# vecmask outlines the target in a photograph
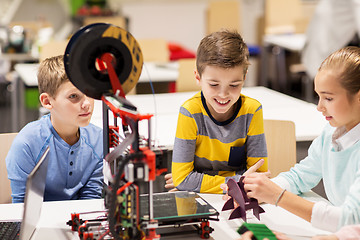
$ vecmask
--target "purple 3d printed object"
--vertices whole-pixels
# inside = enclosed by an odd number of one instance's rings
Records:
[[[240,178],[239,182],[237,182],[232,179],[228,180],[227,184],[228,188],[228,194],[231,198],[225,203],[222,209],[222,211],[224,211],[234,209],[229,218],[229,220],[237,218],[242,218],[246,223],[246,211],[250,209],[253,209],[253,213],[260,221],[260,217],[259,214],[265,212],[259,205],[257,200],[253,198],[248,198],[244,189],[244,185],[243,182],[244,176]],[[235,206],[234,204],[234,200],[237,202],[238,206],[235,210],[234,208]]]

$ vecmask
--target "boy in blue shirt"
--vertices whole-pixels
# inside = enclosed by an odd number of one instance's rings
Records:
[[[29,123],[19,132],[12,145],[6,158],[8,177],[11,181],[12,199],[14,203],[24,201],[25,190],[27,177],[34,167],[47,147],[50,146],[48,171],[44,196],[44,201],[100,198],[103,185],[103,152],[102,129],[93,125],[90,121],[94,107],[94,100],[86,96],[69,81],[65,71],[62,55],[46,59],[40,64],[38,72],[38,82],[41,105],[51,112],[40,119]]]

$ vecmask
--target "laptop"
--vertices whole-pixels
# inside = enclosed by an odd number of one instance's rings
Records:
[[[49,151],[50,147],[47,147],[40,159],[34,168],[28,176],[26,185],[26,189],[24,203],[24,208],[23,215],[21,223],[19,222],[10,222],[10,223],[15,225],[20,223],[20,228],[15,229],[15,231],[20,231],[11,235],[15,235],[15,239],[26,240],[30,240],[35,232],[37,224],[40,218],[41,212],[45,189],[45,184],[47,172],[48,161]],[[12,229],[12,227],[9,228]]]

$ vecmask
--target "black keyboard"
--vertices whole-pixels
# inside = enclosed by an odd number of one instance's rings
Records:
[[[3,240],[18,240],[19,238],[21,222],[0,222],[0,239]]]

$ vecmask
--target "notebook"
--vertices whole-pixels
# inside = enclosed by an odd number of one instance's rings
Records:
[[[47,147],[40,159],[34,168],[28,176],[26,185],[26,189],[24,203],[24,209],[20,229],[16,229],[21,232],[15,234],[15,236],[19,236],[19,238],[16,237],[15,239],[26,240],[30,240],[36,230],[36,226],[40,218],[43,200],[45,189],[45,183],[46,179],[49,154],[49,147]],[[19,224],[19,222],[10,222],[13,224]]]

